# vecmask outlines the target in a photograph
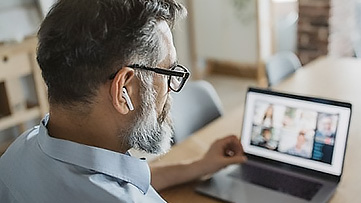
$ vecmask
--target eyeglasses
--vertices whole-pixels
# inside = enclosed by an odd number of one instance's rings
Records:
[[[168,77],[168,86],[172,91],[177,92],[181,91],[181,90],[190,76],[190,73],[188,69],[182,65],[178,64],[173,65],[170,69],[153,68],[142,65],[137,64],[133,64],[133,65],[126,66],[135,69],[141,69],[151,71],[160,74],[169,76]],[[111,75],[109,79],[114,79],[116,73],[115,73]]]

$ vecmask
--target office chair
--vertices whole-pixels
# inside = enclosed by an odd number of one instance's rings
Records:
[[[174,144],[180,142],[184,140],[190,135],[207,124],[219,117],[223,114],[223,110],[220,99],[212,85],[205,81],[201,80],[199,81],[191,81],[187,83],[184,87],[181,92],[173,94],[173,104],[171,110],[171,114],[173,119],[175,131],[174,140]]]
[[[268,86],[270,87],[280,82],[284,79],[291,75],[292,73],[296,72],[296,70],[302,66],[300,61],[296,55],[292,52],[288,51],[281,51],[283,52],[279,52],[271,57],[266,63],[266,71],[268,82]]]

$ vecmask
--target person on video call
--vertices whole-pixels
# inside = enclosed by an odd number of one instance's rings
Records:
[[[325,114],[327,115],[321,115],[321,116],[318,122],[318,129],[316,130],[315,137],[315,145],[320,149],[321,153],[321,157],[318,156],[318,154],[313,154],[313,158],[317,160],[320,160],[326,163],[331,163],[333,154],[335,138],[336,134],[334,129],[333,128],[333,122],[332,117],[333,116]]]
[[[41,121],[40,125],[28,130],[15,141],[0,159],[0,202],[164,202],[156,191],[177,184],[186,182],[214,172],[230,164],[241,163],[246,160],[239,139],[234,136],[228,136],[215,142],[201,159],[191,163],[165,166],[149,169],[147,161],[133,157],[127,151],[132,148],[151,153],[163,153],[169,150],[172,132],[170,114],[170,91],[180,91],[188,77],[188,70],[178,63],[170,29],[178,18],[185,16],[185,8],[173,0],[59,0],[52,8],[42,23],[38,35],[37,60],[42,71],[42,75],[47,85],[50,108],[49,114]]]
[[[252,144],[255,145],[268,149],[272,150],[276,150],[277,149],[277,145],[278,143],[274,140],[272,138],[272,129],[270,128],[263,128],[261,131],[261,133],[255,136],[252,140]]]
[[[335,133],[333,129],[332,128],[332,117],[330,116],[323,116],[319,119],[319,123],[318,127],[319,127],[316,132],[316,137],[321,138],[319,137],[328,138],[333,138],[335,137]]]
[[[305,145],[307,141],[306,136],[305,138],[306,132],[304,131],[300,131],[297,137],[296,144],[292,147],[287,150],[287,153],[293,155],[297,156],[306,157],[306,158],[310,157],[310,155],[305,149]]]
[[[267,108],[262,119],[262,125],[265,127],[269,128],[273,127],[273,106],[271,103]]]

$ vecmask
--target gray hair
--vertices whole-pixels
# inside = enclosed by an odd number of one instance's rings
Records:
[[[157,22],[165,20],[171,28],[178,17],[186,16],[186,9],[174,0],[59,0],[52,8],[44,20],[38,33],[39,42],[37,53],[37,60],[42,71],[42,75],[48,87],[48,94],[50,103],[72,106],[79,103],[84,104],[91,104],[100,86],[109,80],[109,76],[130,63],[140,62],[144,65],[153,66],[158,63],[159,47],[159,40],[156,28]]]

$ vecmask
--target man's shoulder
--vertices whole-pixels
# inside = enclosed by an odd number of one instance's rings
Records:
[[[32,166],[26,163],[31,161],[32,152],[35,148],[37,146],[35,137],[38,133],[38,127],[33,127],[17,137],[15,141],[11,144],[5,152],[0,158],[0,188],[1,198],[9,198],[6,200],[15,200],[16,190],[13,190],[13,187],[19,187],[22,181],[25,181],[23,175],[27,173],[27,171],[31,170]],[[1,203],[4,199],[0,199]]]
[[[142,202],[162,202],[162,198],[157,195],[156,191],[151,189],[145,194],[136,186],[128,182],[94,170],[81,164],[70,163],[63,159],[58,159],[47,154],[41,146],[43,135],[39,128],[34,128],[19,136],[16,140],[9,148],[0,160],[0,196],[10,198],[26,202],[55,202],[71,202],[127,202],[133,199]],[[59,153],[62,151],[54,151]],[[82,157],[81,162],[84,161]]]
[[[35,139],[39,132],[38,127],[39,126],[36,126],[26,131],[15,139],[15,140],[8,148],[5,152],[0,158],[0,168],[2,164],[1,163],[7,160],[10,161],[12,161],[14,157],[15,155],[17,159],[20,158],[21,156],[19,157],[18,154],[23,153],[29,148],[32,148],[36,141]]]
[[[21,173],[21,170],[26,170],[26,168],[21,168],[24,163],[30,161],[33,154],[37,149],[36,149],[38,145],[36,139],[38,132],[38,127],[33,128],[28,130],[19,136],[8,148],[5,152],[0,158],[0,178],[4,178],[5,175],[7,177],[12,176],[16,176],[17,172]]]

